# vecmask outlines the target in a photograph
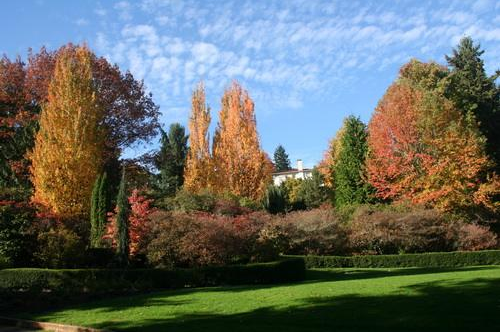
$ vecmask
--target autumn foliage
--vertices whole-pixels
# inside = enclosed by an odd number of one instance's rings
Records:
[[[203,84],[199,84],[192,95],[192,103],[191,116],[189,120],[189,150],[186,163],[184,179],[184,187],[189,191],[197,193],[204,189],[211,189],[213,178],[213,167],[210,153],[208,128],[211,120],[210,113],[210,109],[206,103],[205,96],[205,90]]]
[[[254,104],[247,91],[242,88],[237,82],[233,82],[231,86],[226,90],[222,98],[222,105],[219,117],[218,127],[215,134],[213,146],[213,157],[215,172],[214,189],[218,192],[223,193],[227,191],[240,196],[255,199],[261,198],[271,180],[271,175],[273,168],[272,163],[266,153],[262,151],[257,132],[254,110]]]
[[[129,242],[128,246],[129,250],[129,255],[132,257],[138,253],[150,230],[149,222],[152,214],[156,211],[151,205],[152,200],[148,199],[139,193],[139,190],[134,189],[128,198],[128,202],[130,206],[130,213],[128,217],[128,238]],[[109,213],[108,222],[106,226],[106,232],[103,239],[108,240],[114,249],[117,245],[117,239],[118,235],[116,223],[117,208],[113,213]]]
[[[90,52],[85,46],[73,49],[69,48],[61,52],[56,62],[54,76],[49,86],[47,100],[43,107],[40,123],[40,129],[36,137],[34,150],[31,155],[32,163],[32,180],[35,187],[34,201],[42,204],[61,216],[88,216],[90,207],[90,198],[93,184],[102,167],[103,136],[99,126],[103,117],[102,109],[98,102],[92,79]]]
[[[369,143],[371,153],[367,163],[370,181],[375,188],[377,196],[383,199],[400,200],[409,200],[415,203],[433,206],[443,210],[450,210],[471,205],[471,194],[478,190],[485,173],[489,166],[489,162],[484,150],[484,139],[479,132],[474,117],[464,117],[453,103],[443,96],[440,89],[440,76],[435,64],[425,64],[414,61],[402,68],[400,78],[390,87],[378,105],[369,124]]]

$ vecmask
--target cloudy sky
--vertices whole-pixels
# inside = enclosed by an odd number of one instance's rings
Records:
[[[3,1],[0,13],[0,52],[12,57],[18,54],[25,58],[28,47],[36,49],[44,45],[52,49],[70,41],[75,43],[86,42],[100,55],[104,56],[146,83],[162,113],[161,121],[166,126],[172,122],[187,123],[191,90],[199,80],[204,80],[215,126],[220,101],[224,89],[232,79],[237,79],[248,89],[255,102],[259,132],[264,149],[271,155],[278,143],[284,145],[292,160],[302,158],[307,166],[312,166],[320,160],[329,138],[335,134],[345,116],[353,114],[367,121],[386,88],[396,77],[399,67],[412,58],[444,62],[444,54],[449,54],[462,36],[469,35],[485,48],[484,61],[489,74],[500,67],[500,1],[486,0],[378,1],[374,0],[346,1],[283,0],[187,1],[165,0],[119,1],[88,1],[39,0],[35,1]],[[144,151],[144,146],[127,151],[130,157]]]

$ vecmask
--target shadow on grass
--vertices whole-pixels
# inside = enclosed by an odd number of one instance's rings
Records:
[[[489,331],[500,331],[500,278],[498,279],[476,279],[444,286],[437,283],[425,283],[408,286],[396,294],[384,296],[345,295],[334,297],[319,297],[302,299],[300,305],[283,308],[263,307],[250,312],[228,315],[209,313],[188,314],[170,319],[154,319],[113,322],[102,322],[94,327],[115,330],[150,331],[359,331]]]

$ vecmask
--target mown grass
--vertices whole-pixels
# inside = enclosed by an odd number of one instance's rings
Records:
[[[279,331],[326,331],[384,330],[491,331],[500,331],[500,266],[482,266],[454,269],[346,269],[310,270],[306,282],[284,285],[199,288],[165,291],[96,301],[39,314],[20,314],[25,318],[93,327],[108,330],[157,331]]]

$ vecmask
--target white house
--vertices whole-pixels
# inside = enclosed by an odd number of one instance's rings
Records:
[[[290,178],[300,179],[304,179],[312,177],[312,169],[308,169],[303,167],[303,163],[301,159],[297,159],[297,167],[296,169],[292,169],[285,171],[277,172],[273,173],[273,179],[274,185],[278,186],[287,179]]]

